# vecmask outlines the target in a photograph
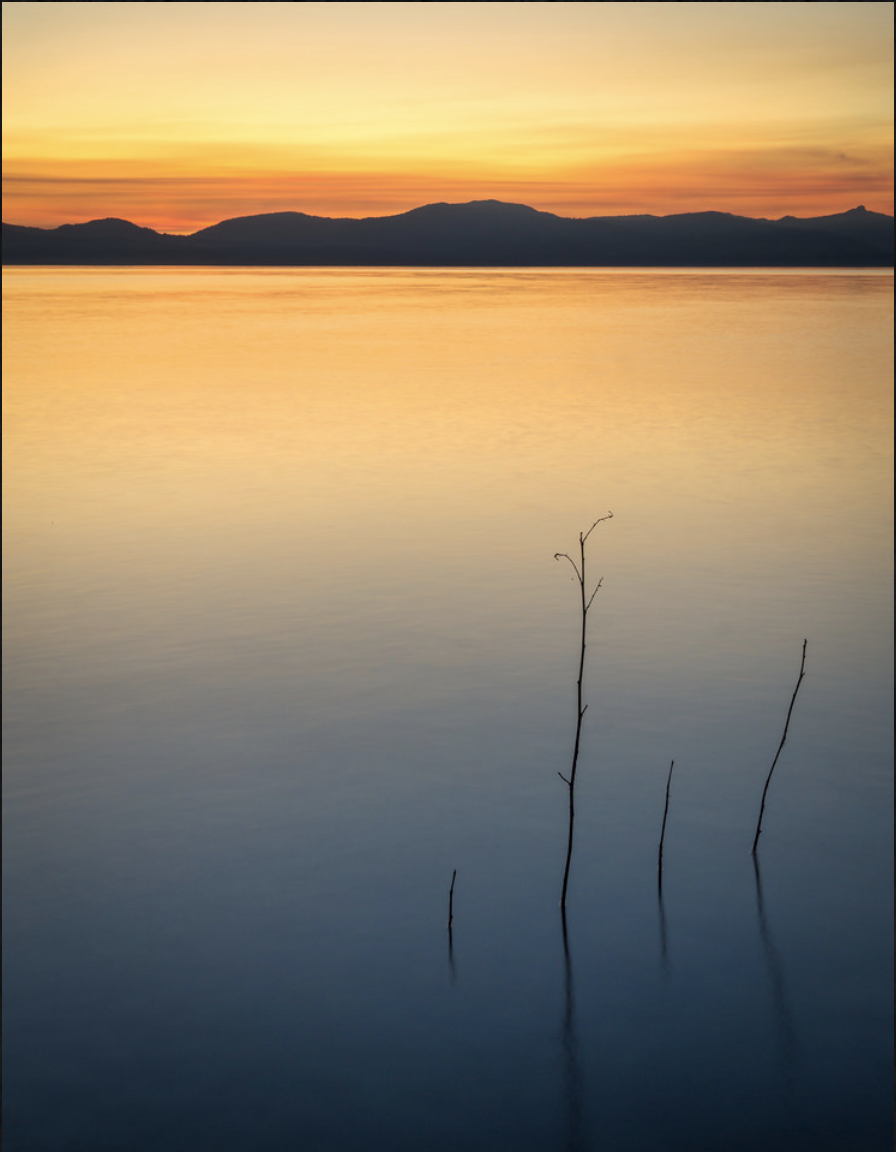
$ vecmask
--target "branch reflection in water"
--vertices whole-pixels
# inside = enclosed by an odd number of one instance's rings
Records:
[[[661,966],[664,977],[668,977],[669,973],[669,966],[667,932],[666,918],[663,900],[662,883],[662,873],[660,873],[658,883],[658,900],[659,920],[660,942],[660,954]]]
[[[566,913],[565,908],[561,906],[562,935],[564,956],[564,1010],[561,1033],[564,1087],[565,1146],[569,1152],[580,1152],[585,1146],[583,1132],[583,1088],[575,1014],[574,982],[568,937]]]
[[[758,855],[753,855],[759,932],[768,973],[773,1005],[776,1043],[783,1072],[785,1087],[790,1088],[794,1081],[798,1060],[798,1048],[792,1013],[781,959],[770,932],[765,912]]]
[[[453,929],[449,927],[448,932],[448,960],[451,985],[455,985],[457,981],[457,972],[453,946]]]

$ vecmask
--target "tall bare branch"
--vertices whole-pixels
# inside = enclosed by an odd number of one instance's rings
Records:
[[[585,547],[586,541],[598,524],[612,518],[612,511],[605,516],[597,519],[586,532],[579,534],[580,554],[579,564],[567,553],[555,553],[555,559],[567,559],[573,567],[579,585],[581,608],[581,637],[577,687],[576,729],[571,771],[568,778],[558,773],[567,785],[569,796],[569,819],[568,842],[560,903],[565,910],[573,845],[575,810],[575,786],[583,719],[588,706],[583,704],[583,684],[587,631],[587,615],[595,596],[604,581],[601,576],[589,597],[586,592],[586,567]]]

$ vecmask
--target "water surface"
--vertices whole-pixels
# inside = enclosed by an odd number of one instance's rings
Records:
[[[866,271],[4,269],[4,1132],[8,1150],[443,1149],[774,1150],[892,1147],[892,274]],[[567,948],[557,906],[565,846],[566,786],[574,729],[579,617],[570,569],[552,558],[611,508],[589,543],[589,570],[604,581],[591,613]],[[768,800],[757,873],[749,856],[762,786],[780,737],[806,638],[807,671]],[[656,853],[669,760],[676,761],[658,901]],[[450,954],[446,925],[448,884],[458,870]]]

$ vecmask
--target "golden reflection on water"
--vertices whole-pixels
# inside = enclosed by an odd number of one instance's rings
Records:
[[[488,546],[498,523],[525,522],[530,541],[552,548],[607,507],[624,513],[617,522],[630,562],[691,542],[697,536],[748,562],[760,524],[768,547],[781,537],[826,535],[833,519],[875,517],[888,493],[891,275],[870,273],[267,270],[259,271],[6,269],[4,372],[6,513],[9,530],[27,532],[31,548],[66,536],[122,534],[135,548],[193,550],[204,540],[208,564],[238,536],[260,559],[278,534],[347,537],[372,556],[396,547],[448,553]]]
[[[595,506],[626,506],[629,519],[674,512],[679,523],[697,515],[711,485],[713,502],[775,509],[785,488],[796,497],[829,479],[853,508],[878,499],[886,456],[885,327],[893,278],[877,274],[783,274],[419,271],[300,271],[6,270],[6,474],[16,496],[10,510],[35,522],[89,521],[96,513],[139,516],[148,524],[256,522],[280,513],[299,523],[334,517],[363,533],[372,516],[386,533],[397,516],[438,520],[466,532],[488,506],[512,515],[567,508],[572,521]]]

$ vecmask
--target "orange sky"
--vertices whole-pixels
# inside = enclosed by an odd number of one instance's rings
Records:
[[[287,210],[334,216],[385,215],[437,200],[504,199],[571,216],[720,209],[754,216],[819,215],[856,206],[893,213],[893,6],[888,3],[559,3],[305,3],[4,3],[3,7],[3,220],[42,227],[116,215],[165,231],[187,232],[236,215]]]

